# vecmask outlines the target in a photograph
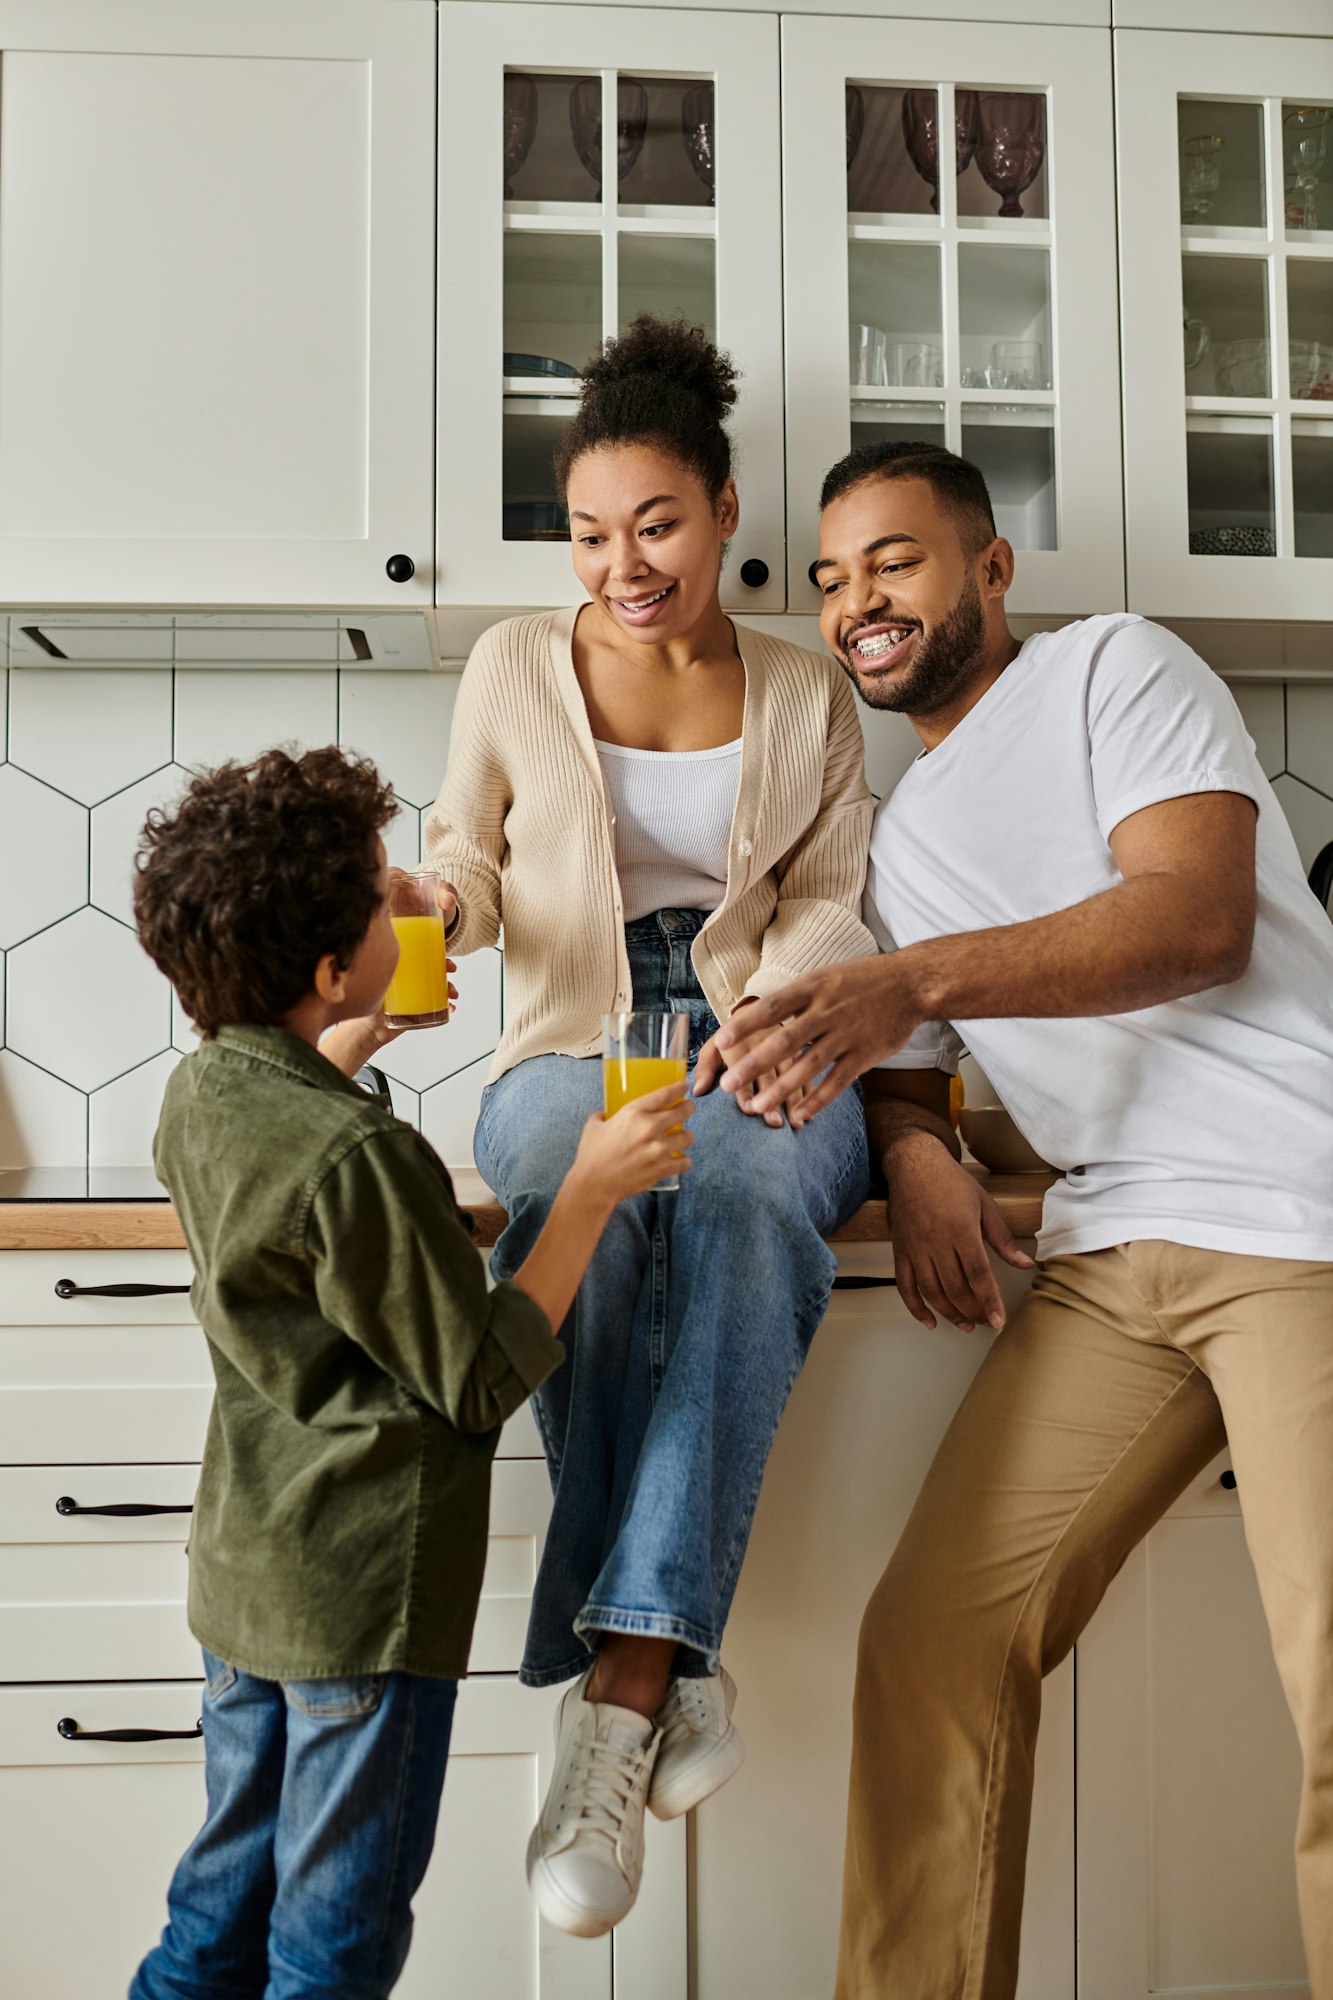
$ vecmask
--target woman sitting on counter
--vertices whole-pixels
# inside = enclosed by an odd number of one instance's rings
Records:
[[[501,623],[478,642],[461,682],[445,780],[425,833],[458,956],[505,940],[506,1024],[478,1121],[477,1162],[511,1218],[492,1258],[497,1278],[518,1269],[548,1213],[588,1116],[602,1108],[601,1015],[634,1009],[688,1014],[690,1065],[721,1022],[806,969],[875,951],[859,916],[871,811],[854,699],[836,663],[730,622],[719,605],[719,573],[739,516],[724,418],[735,400],[734,369],[697,328],[643,317],[591,361],[556,470],[570,513],[574,572],[589,602]],[[629,1912],[640,1884],[644,1804],[666,1819],[692,1808],[735,1773],[743,1755],[719,1651],[763,1473],[784,1404],[828,1303],[834,1265],[824,1241],[867,1196],[867,1147],[859,1096],[849,1093],[808,1131],[741,1111],[718,1092],[697,1102],[692,1172],[677,1191],[639,1195],[616,1211],[561,1334],[571,1357],[534,1399],[555,1493],[521,1675],[533,1687],[574,1680],[558,1711],[556,1771],[528,1849],[528,1880],[547,1920],[577,1934],[599,1936]]]

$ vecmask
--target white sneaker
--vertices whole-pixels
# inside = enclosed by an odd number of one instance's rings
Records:
[[[542,1915],[556,1927],[578,1936],[595,1937],[605,1934],[629,1912],[637,1896],[642,1876],[645,1802],[661,1735],[655,1724],[632,1710],[606,1703],[592,1704],[583,1697],[591,1669],[564,1694],[556,1714],[556,1761],[550,1788],[527,1849],[527,1880]]]
[[[655,1718],[663,1736],[653,1771],[648,1806],[659,1819],[670,1820],[695,1807],[733,1776],[745,1759],[744,1745],[730,1715],[736,1698],[736,1686],[724,1668],[709,1678],[672,1677],[665,1702]]]

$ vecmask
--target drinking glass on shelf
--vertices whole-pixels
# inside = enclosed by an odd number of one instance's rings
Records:
[[[602,175],[602,84],[599,78],[580,79],[572,86],[570,97],[571,131],[580,160],[594,181],[600,186]],[[645,141],[647,126],[647,90],[641,83],[623,79],[617,84],[617,127],[618,181],[623,182],[637,161]]]
[[[1049,389],[1050,383],[1046,369],[1043,342],[1034,340],[1014,339],[994,342],[991,351],[991,366],[987,373],[988,386],[1014,390]]]
[[[536,79],[522,72],[506,71],[503,80],[503,118],[504,200],[513,199],[512,177],[524,164],[535,135],[538,115],[538,97]]]
[[[1221,177],[1220,152],[1224,144],[1223,137],[1215,134],[1195,134],[1180,141],[1180,184],[1182,221],[1202,221],[1211,212]]]
[[[850,329],[850,381],[853,386],[887,386],[887,335],[879,328],[855,322]]]
[[[688,1062],[689,1016],[685,1013],[635,1011],[602,1016],[605,1114],[610,1118],[626,1104],[678,1082],[684,1099]],[[676,1191],[681,1184],[678,1171],[655,1183],[655,1191]]]
[[[845,91],[846,131],[846,165],[849,170],[860,146],[865,124],[865,100],[861,91],[854,84],[847,84]]]
[[[932,189],[930,206],[933,212],[938,212],[938,118],[938,92],[930,87],[904,90],[901,116],[904,138],[910,158],[918,174]],[[974,157],[979,136],[978,101],[975,91],[959,90],[955,92],[955,142],[956,174],[963,173]]]
[[[979,132],[975,158],[986,185],[1002,197],[999,213],[1005,217],[1022,217],[1023,211],[1018,197],[1031,186],[1045,159],[1045,98],[1039,93],[980,93],[978,107]]]
[[[397,1029],[416,1029],[446,1024],[449,1018],[447,955],[444,919],[437,900],[438,877],[433,869],[423,868],[408,872],[392,872],[389,885],[390,917],[399,946],[398,964],[383,1001],[386,1024]]]
[[[710,205],[715,203],[714,116],[714,84],[706,81],[689,89],[682,99],[682,126],[685,148],[697,178],[708,188]]]
[[[887,341],[885,350],[886,384],[893,387],[939,387],[942,383],[942,351],[933,344],[894,340]]]
[[[1326,107],[1292,106],[1285,111],[1283,120],[1285,219],[1289,227],[1315,229],[1318,223],[1314,194],[1326,158],[1330,128],[1333,124],[1333,111]]]
[[[1199,366],[1209,351],[1211,338],[1210,330],[1204,322],[1194,317],[1186,316],[1183,322],[1186,373],[1191,372]]]

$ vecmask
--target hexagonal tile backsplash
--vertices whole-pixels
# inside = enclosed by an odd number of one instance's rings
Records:
[[[194,1039],[165,983],[136,945],[130,914],[131,856],[146,812],[177,797],[190,765],[246,756],[271,742],[322,743],[333,739],[371,755],[399,789],[404,809],[388,836],[392,859],[410,866],[419,856],[421,821],[445,766],[457,676],[350,669],[297,672],[16,670],[0,677],[0,883],[0,1167],[90,1165],[93,1170],[146,1165],[165,1079]],[[503,955],[487,951],[461,963],[459,1012],[446,1029],[404,1038],[382,1053],[397,1111],[425,1132],[451,1165],[469,1165],[477,1105],[503,1015]],[[1266,681],[1233,688],[1307,866],[1333,834],[1333,685]],[[915,737],[901,716],[865,716],[870,783],[886,790],[915,754]]]

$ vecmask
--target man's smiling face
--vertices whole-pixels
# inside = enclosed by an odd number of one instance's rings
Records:
[[[869,706],[917,715],[932,714],[946,707],[984,667],[989,627],[977,577],[986,573],[988,550],[1006,545],[968,537],[968,520],[941,503],[928,481],[910,476],[888,479],[872,475],[830,502],[821,515],[817,583],[822,592],[821,634]]]

